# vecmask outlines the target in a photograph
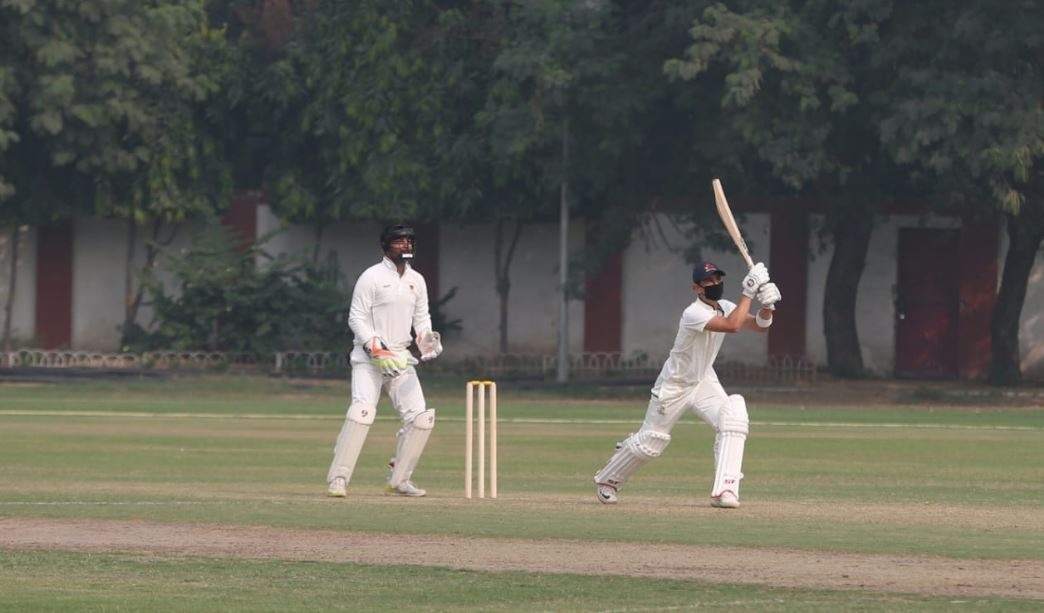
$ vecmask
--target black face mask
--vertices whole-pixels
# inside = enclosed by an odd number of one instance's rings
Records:
[[[709,300],[716,301],[722,298],[724,290],[724,286],[723,282],[718,284],[704,287],[704,296]]]

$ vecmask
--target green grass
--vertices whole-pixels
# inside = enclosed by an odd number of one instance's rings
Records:
[[[890,611],[915,609],[921,611],[986,610],[1032,611],[1032,603],[1012,599],[930,598],[898,594],[775,589],[752,586],[717,585],[698,582],[614,577],[609,586],[602,577],[511,572],[486,573],[414,566],[379,567],[366,565],[245,560],[232,564],[219,560],[200,558],[155,559],[142,556],[21,552],[0,559],[0,611],[112,611],[116,610],[211,611],[485,611],[688,610],[718,607],[734,611]]]
[[[388,499],[381,491],[398,424],[386,400],[381,404],[346,501],[322,496],[331,447],[344,414],[347,386],[342,380],[313,383],[231,376],[193,379],[0,386],[0,518],[127,519],[319,530],[598,542],[674,544],[940,557],[973,560],[1043,560],[1044,544],[1044,411],[1022,408],[929,405],[857,407],[751,405],[752,429],[744,471],[743,510],[725,513],[705,505],[712,467],[710,429],[690,417],[681,421],[663,458],[645,465],[621,493],[621,504],[608,509],[594,501],[591,479],[619,440],[641,423],[647,389],[621,389],[614,398],[593,387],[562,391],[500,385],[500,500],[463,501],[463,381],[449,378],[424,381],[429,405],[437,408],[437,425],[415,478],[430,494],[419,500]],[[649,579],[607,578],[549,574],[467,572],[436,568],[0,550],[0,610],[312,610],[328,608],[332,595],[354,610],[637,610],[722,606],[742,610],[949,610],[954,599],[879,593],[773,589]],[[1031,601],[963,597],[963,610],[1030,610]]]

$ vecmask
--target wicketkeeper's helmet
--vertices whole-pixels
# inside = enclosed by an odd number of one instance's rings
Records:
[[[415,232],[413,227],[405,222],[386,226],[382,232],[380,239],[382,250],[387,250],[388,246],[393,240],[404,237],[409,239],[412,247],[414,245],[415,237]]]

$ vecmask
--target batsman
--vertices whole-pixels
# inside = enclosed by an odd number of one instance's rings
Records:
[[[747,409],[743,396],[725,392],[712,366],[727,334],[744,331],[765,333],[772,324],[774,307],[781,296],[763,263],[756,263],[743,278],[739,303],[723,299],[725,272],[711,262],[704,262],[693,267],[692,281],[696,299],[682,312],[675,341],[652,389],[644,421],[639,429],[617,445],[615,452],[594,478],[598,500],[605,504],[617,504],[619,490],[632,474],[645,463],[660,456],[671,441],[671,430],[686,411],[692,411],[715,430],[713,450],[715,468],[709,503],[716,508],[738,508],[745,441],[750,430]],[[761,304],[755,315],[750,313],[755,299]]]
[[[374,421],[381,390],[385,389],[403,424],[397,435],[397,445],[386,490],[390,494],[412,497],[424,496],[426,491],[416,486],[411,478],[435,424],[435,410],[427,407],[414,365],[437,358],[442,352],[441,335],[432,329],[425,278],[411,266],[415,251],[415,231],[409,224],[397,224],[385,227],[379,239],[384,256],[381,261],[364,271],[355,284],[349,312],[349,326],[354,336],[354,346],[350,354],[351,374],[351,396],[345,420],[336,441],[333,460],[327,473],[328,496],[344,497],[367,434]],[[412,329],[416,334],[416,355],[410,352]]]

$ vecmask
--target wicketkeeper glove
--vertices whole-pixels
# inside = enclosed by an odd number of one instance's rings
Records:
[[[408,365],[408,352],[397,352],[390,350],[382,340],[378,337],[374,337],[363,346],[365,351],[370,358],[371,363],[380,371],[383,376],[390,378],[396,377],[404,373]]]
[[[771,280],[767,269],[763,263],[759,262],[750,269],[742,281],[742,294],[749,298],[754,299],[760,287]]]
[[[443,349],[441,342],[441,334],[433,330],[427,332],[418,334],[417,339],[417,345],[420,352],[420,361],[425,362],[434,359],[442,353]]]
[[[774,283],[768,282],[761,286],[757,293],[756,298],[763,308],[771,310],[775,309],[775,303],[781,299],[780,291]]]

